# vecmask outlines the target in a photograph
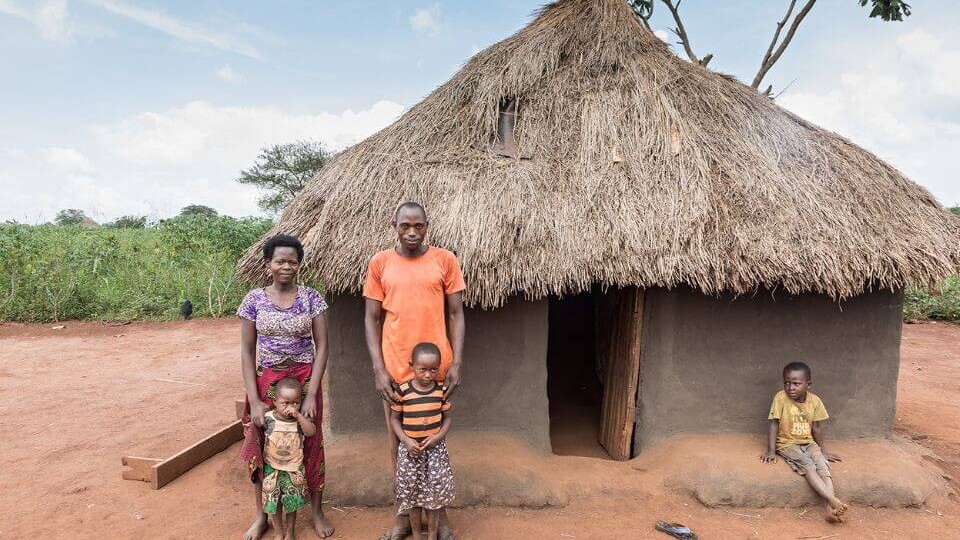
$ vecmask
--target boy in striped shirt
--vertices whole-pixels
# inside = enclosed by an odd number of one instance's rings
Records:
[[[413,379],[400,385],[394,396],[395,403],[391,406],[391,424],[400,441],[397,454],[396,485],[398,504],[398,515],[409,514],[413,540],[422,540],[421,525],[421,509],[425,512],[427,524],[427,540],[437,540],[439,510],[448,506],[454,497],[453,476],[445,441],[445,437],[450,427],[450,403],[444,399],[445,387],[436,381],[440,366],[441,352],[434,343],[419,343],[413,348],[410,365],[414,375]]]

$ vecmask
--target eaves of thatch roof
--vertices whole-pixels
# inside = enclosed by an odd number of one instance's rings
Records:
[[[685,283],[708,293],[775,287],[792,292],[816,291],[842,299],[870,288],[896,288],[939,281],[960,266],[960,224],[925,190],[870,153],[839,136],[796,117],[746,85],[678,58],[640,23],[623,0],[566,0],[547,5],[532,23],[513,36],[473,56],[458,73],[388,127],[347,150],[330,163],[290,205],[272,231],[299,235],[307,250],[305,270],[334,291],[359,291],[369,257],[395,242],[388,223],[392,209],[403,200],[420,200],[430,212],[430,242],[457,252],[467,280],[467,303],[494,308],[513,295],[536,297],[587,290],[594,282],[609,286],[672,286]],[[521,158],[505,158],[491,151],[500,105],[507,97],[520,104],[515,135]],[[239,263],[240,273],[250,279],[262,275],[258,246],[253,246]]]

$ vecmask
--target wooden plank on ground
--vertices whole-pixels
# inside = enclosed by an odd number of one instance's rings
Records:
[[[246,398],[242,399],[237,399],[235,402],[235,411],[237,420],[241,419],[245,411],[246,405]]]
[[[610,347],[604,382],[600,443],[615,460],[627,460],[631,458],[636,408],[637,387],[639,383],[644,292],[636,288],[629,288],[620,290],[621,297],[617,303],[609,335]]]
[[[234,443],[242,439],[243,435],[243,428],[240,420],[236,420],[227,426],[205,438],[192,446],[187,448],[156,465],[157,479],[154,489],[159,489],[192,468],[227,448]]]
[[[122,465],[130,468],[121,472],[124,479],[150,482],[153,489],[159,489],[202,462],[222,451],[243,438],[243,428],[241,420],[236,420],[191,446],[166,459],[162,459],[132,456],[122,456]]]
[[[163,461],[159,459],[133,456],[124,456],[122,459],[122,465],[130,469],[122,471],[122,479],[150,482],[156,484],[156,470],[154,466]]]

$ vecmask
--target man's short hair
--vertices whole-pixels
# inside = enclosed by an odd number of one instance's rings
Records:
[[[783,374],[785,377],[787,373],[799,371],[803,373],[807,381],[812,380],[812,372],[809,366],[802,362],[791,362],[784,367]]]
[[[399,204],[395,211],[393,219],[395,221],[397,220],[402,210],[409,208],[417,209],[421,212],[423,216],[425,221],[427,221],[427,214],[424,207],[420,203],[413,201],[406,201],[400,204]]]

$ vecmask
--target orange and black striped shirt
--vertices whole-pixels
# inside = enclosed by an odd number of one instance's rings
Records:
[[[435,382],[431,390],[424,392],[417,390],[410,381],[400,385],[394,396],[397,403],[391,405],[391,409],[402,414],[402,429],[406,435],[419,442],[430,436],[440,432],[442,425],[442,412],[450,410],[450,403],[443,398],[445,387]]]

